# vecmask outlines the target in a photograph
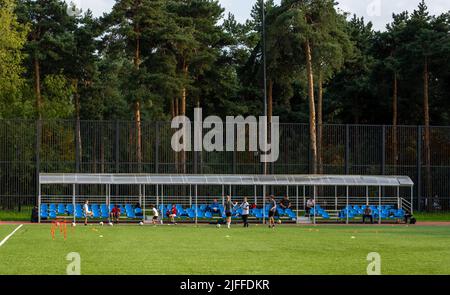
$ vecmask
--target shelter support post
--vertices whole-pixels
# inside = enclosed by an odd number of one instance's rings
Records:
[[[76,190],[76,186],[74,183],[72,186],[72,196],[73,212],[73,222],[76,223],[76,195],[75,197]]]
[[[369,206],[369,188],[370,187],[366,186],[366,206]]]
[[[195,185],[195,223],[197,226],[198,222],[198,187],[199,186]]]
[[[379,196],[379,200],[378,215],[379,219],[378,217],[378,223],[381,224],[381,219],[382,221],[381,214],[382,212],[381,207],[382,201],[381,203],[382,193],[382,188],[383,187],[379,186],[379,191],[378,189]]]
[[[316,223],[316,186],[314,186],[313,189],[313,193],[314,207],[313,222],[315,225]]]
[[[350,187],[346,186],[346,224],[349,224],[349,188]]]
[[[411,216],[414,212],[414,205],[413,201],[414,203],[413,196],[413,186],[411,186],[410,189],[410,193],[411,209]]]
[[[263,185],[263,211],[262,209],[263,215],[263,224],[267,223],[265,222],[266,220],[265,208],[266,204],[265,206],[266,198],[266,187],[267,186]]]
[[[335,211],[339,210],[337,209],[338,207],[338,201],[337,190],[337,186],[334,187],[335,197]]]
[[[143,222],[145,222],[145,217],[146,203],[146,199],[145,201],[146,196],[145,189],[145,185],[143,185],[142,192],[143,201],[142,206]]]
[[[296,186],[296,219],[297,217],[296,221],[298,224],[299,210],[299,188],[300,187]]]

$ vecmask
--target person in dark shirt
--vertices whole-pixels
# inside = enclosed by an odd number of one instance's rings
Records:
[[[39,214],[38,207],[36,206],[34,206],[32,210],[31,218],[31,222],[33,223],[37,223],[38,222]]]
[[[363,218],[363,223],[365,224],[366,217],[367,218],[369,218],[371,222],[371,224],[373,224],[373,220],[372,209],[371,210],[370,206],[367,206],[364,211]]]
[[[285,196],[281,202],[280,203],[280,207],[284,210],[290,208],[291,208],[291,202],[288,197],[289,196]]]
[[[226,198],[225,207],[225,211],[227,227],[230,228],[231,224],[231,220],[233,208],[234,206],[231,200],[231,196],[228,195]]]
[[[275,226],[274,216],[276,215],[277,209],[277,203],[273,195],[271,195],[270,198],[269,218],[269,228],[274,228]]]

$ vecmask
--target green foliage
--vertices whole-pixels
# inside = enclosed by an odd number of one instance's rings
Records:
[[[134,104],[140,101],[143,120],[168,120],[171,116],[171,103],[182,98],[183,88],[187,95],[187,114],[191,114],[193,107],[200,103],[206,114],[227,115],[261,114],[263,109],[262,22],[262,1],[256,1],[251,13],[251,18],[244,23],[238,23],[232,14],[224,15],[224,10],[217,0],[117,0],[111,13],[97,19],[89,11],[76,15],[68,15],[66,3],[61,0],[1,0],[0,37],[0,117],[31,117],[39,113],[44,118],[66,118],[78,116],[82,119],[133,119]],[[381,32],[374,31],[371,24],[355,16],[351,19],[337,10],[333,0],[284,0],[279,4],[265,0],[267,77],[273,82],[273,115],[281,115],[283,122],[307,122],[309,117],[305,71],[304,43],[308,39],[311,44],[315,81],[322,77],[324,90],[324,122],[387,124],[391,123],[393,75],[397,75],[398,85],[399,124],[422,124],[423,68],[425,58],[429,63],[431,124],[450,125],[450,104],[447,94],[450,90],[450,14],[430,15],[424,0],[413,13],[404,12],[394,15],[391,23]],[[38,61],[42,96],[42,110],[36,110],[36,61]]]
[[[17,21],[17,17],[14,12],[16,4],[14,0],[0,0],[0,90],[0,118],[17,116],[21,117],[29,112],[29,104],[23,100],[22,92],[24,85],[24,81],[23,77],[24,69],[22,63],[25,55],[22,51],[23,46],[25,45],[28,28],[26,25],[21,24]]]

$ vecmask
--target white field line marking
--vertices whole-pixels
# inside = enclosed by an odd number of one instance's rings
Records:
[[[0,243],[0,247],[4,245],[8,239],[12,237],[16,231],[17,231],[24,225],[22,224],[18,226],[13,232],[3,239]]]

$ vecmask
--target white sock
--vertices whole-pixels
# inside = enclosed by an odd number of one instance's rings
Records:
[[[230,228],[230,223],[227,223],[227,227]]]

